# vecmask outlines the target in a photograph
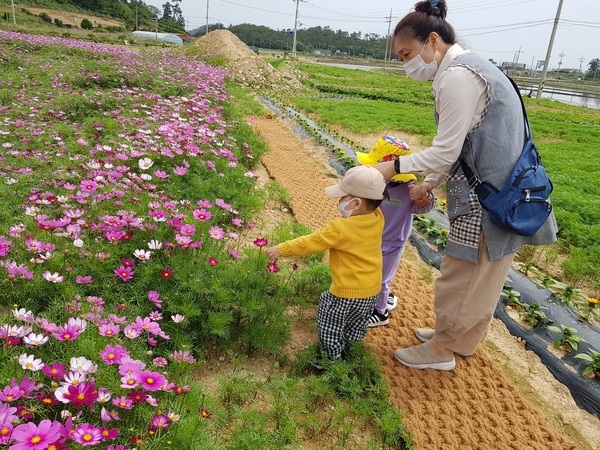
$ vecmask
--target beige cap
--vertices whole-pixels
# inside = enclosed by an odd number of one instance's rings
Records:
[[[336,185],[330,186],[325,189],[326,194],[333,198],[339,198],[348,195],[361,198],[379,200],[384,199],[384,192],[386,185],[385,179],[380,171],[371,166],[357,166],[348,170],[340,182]]]

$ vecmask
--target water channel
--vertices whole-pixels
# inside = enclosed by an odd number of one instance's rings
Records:
[[[592,109],[600,109],[600,93],[596,94],[588,92],[582,92],[555,87],[551,86],[547,86],[542,93],[542,98],[551,99],[576,106],[586,107]],[[380,66],[361,65],[355,64],[331,63],[319,62],[319,64],[336,67],[361,70],[369,71],[383,68]],[[520,88],[523,95],[527,95],[536,96],[538,85],[524,84]]]

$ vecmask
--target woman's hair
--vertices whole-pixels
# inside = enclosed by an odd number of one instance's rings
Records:
[[[427,41],[428,37],[431,32],[436,32],[444,42],[452,45],[456,43],[455,33],[453,27],[445,20],[447,13],[447,6],[445,0],[425,0],[417,3],[414,8],[415,10],[404,17],[396,26],[394,32],[394,37],[400,35],[404,35],[422,42]]]

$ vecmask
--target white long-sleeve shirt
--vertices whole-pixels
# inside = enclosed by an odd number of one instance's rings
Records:
[[[447,176],[447,172],[453,163],[457,161],[468,133],[478,124],[485,109],[487,101],[487,88],[484,80],[465,67],[448,67],[452,60],[469,51],[454,43],[448,50],[442,61],[434,78],[431,89],[435,98],[435,108],[439,116],[438,129],[431,147],[419,152],[400,157],[400,173],[412,173],[426,176],[426,180],[436,186],[444,182]]]

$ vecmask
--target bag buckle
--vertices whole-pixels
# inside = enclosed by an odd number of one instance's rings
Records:
[[[470,188],[473,189],[477,188],[481,183],[480,179],[474,174],[467,180],[467,181]]]

